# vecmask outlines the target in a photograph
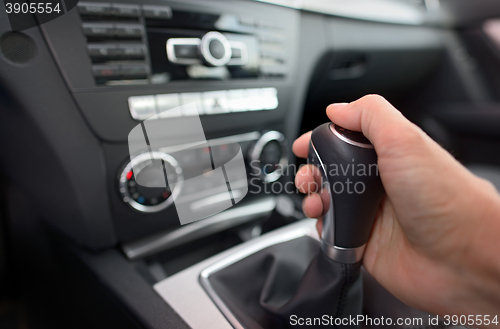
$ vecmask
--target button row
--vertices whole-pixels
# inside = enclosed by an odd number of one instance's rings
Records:
[[[261,65],[260,70],[261,74],[268,77],[285,77],[287,74],[287,67],[283,65]]]
[[[81,2],[77,5],[80,15],[105,16],[130,17],[139,17],[142,9],[143,17],[158,19],[168,19],[172,18],[172,11],[170,7],[164,6],[159,6],[143,5],[143,6],[127,4],[94,3],[85,2]]]
[[[83,28],[84,34],[89,37],[108,37],[131,38],[138,38],[143,36],[144,32],[144,27],[139,24],[124,24],[102,23],[84,23]]]
[[[144,59],[146,54],[146,49],[145,45],[141,44],[132,45],[132,44],[121,45],[113,44],[88,44],[87,48],[89,54],[92,59],[100,60],[121,59]]]
[[[247,16],[243,16],[239,18],[239,23],[244,26],[261,28],[274,29],[280,29],[283,27],[282,26],[272,20],[269,20],[255,19],[251,17]]]
[[[92,65],[92,71],[95,78],[101,80],[108,80],[131,79],[146,79],[148,74],[148,65]]]
[[[156,118],[169,118],[196,115],[208,115],[233,112],[237,112],[267,110],[271,110],[278,107],[278,100],[276,88],[257,88],[253,89],[226,90],[197,93],[164,94],[160,95],[137,96],[129,97],[128,101],[130,112],[133,118],[137,120],[145,120],[157,114]],[[193,104],[197,106],[190,106]]]

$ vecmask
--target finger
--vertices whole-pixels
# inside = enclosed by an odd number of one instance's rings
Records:
[[[323,206],[322,201],[320,197],[317,193],[313,193],[308,195],[304,198],[302,206],[304,214],[308,217],[311,218],[318,218],[322,216],[323,212]]]
[[[301,193],[305,193],[307,194],[312,193],[318,191],[320,182],[317,182],[314,173],[315,170],[318,170],[312,165],[305,165],[300,168],[296,175],[295,180],[295,184],[298,189]]]
[[[292,146],[292,149],[294,153],[297,157],[303,158],[307,158],[308,154],[310,137],[312,132],[310,131],[297,138],[295,141]]]
[[[374,144],[375,148],[379,147],[384,143],[384,139],[389,133],[394,136],[398,136],[400,134],[404,135],[407,130],[417,128],[414,124],[409,121],[395,108],[386,100],[382,97],[378,95],[368,95],[346,105],[342,104],[333,104],[327,107],[327,115],[333,122],[345,128],[356,131],[360,131]]]

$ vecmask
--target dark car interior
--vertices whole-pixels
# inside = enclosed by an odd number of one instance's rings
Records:
[[[293,187],[295,169],[306,161],[295,157],[290,149],[295,138],[329,120],[324,109],[333,102],[351,102],[367,94],[380,94],[473,172],[500,187],[500,3],[496,0],[163,0],[88,0],[77,2],[64,0],[65,15],[21,31],[12,31],[5,8],[0,3],[0,328],[286,328],[282,319],[296,310],[283,307],[302,278],[312,274],[307,269],[319,247],[314,219],[307,219],[301,209],[303,195]],[[170,191],[137,187],[130,175],[129,132],[147,121],[163,127],[165,140],[176,140],[190,116],[183,104],[197,104],[201,123],[211,151],[223,153],[238,144],[246,166],[248,192],[229,209],[182,226]],[[350,297],[332,280],[324,284],[346,301],[345,313],[356,307],[369,316],[428,316],[401,303],[377,284],[367,273],[363,273],[364,287],[351,282],[363,297]],[[171,168],[207,172],[202,161],[184,156],[170,162]],[[272,281],[263,267],[270,258],[280,265]],[[204,191],[203,202],[212,203],[220,186],[211,185]],[[170,143],[150,146],[165,161]],[[295,307],[307,314],[311,311],[298,300]],[[313,305],[325,305],[320,296]],[[181,106],[181,111],[166,111]]]

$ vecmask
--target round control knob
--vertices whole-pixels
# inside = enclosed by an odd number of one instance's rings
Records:
[[[284,170],[288,164],[288,157],[286,140],[283,134],[277,131],[268,131],[259,138],[251,150],[249,156],[251,161],[250,165],[256,175],[258,175],[266,182],[273,182],[279,179],[282,175]]]
[[[200,50],[201,56],[205,63],[210,66],[222,66],[227,64],[231,58],[232,52],[230,44],[226,37],[222,34],[218,32],[209,32],[205,34],[201,40],[199,48]]]
[[[177,161],[171,156],[167,154],[159,152],[143,153],[136,157],[126,165],[119,177],[119,190],[123,200],[136,210],[143,212],[158,212],[168,207],[173,202],[180,192],[183,182],[183,174],[182,169]],[[173,186],[169,182],[176,182]],[[162,166],[157,168],[154,166]]]

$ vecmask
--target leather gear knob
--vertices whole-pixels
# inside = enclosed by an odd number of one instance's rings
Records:
[[[341,263],[353,264],[361,260],[365,246],[369,238],[375,216],[384,193],[377,166],[377,155],[373,146],[363,134],[345,129],[332,123],[325,123],[312,131],[308,160],[315,166],[314,175],[324,207],[323,217],[322,250],[330,258]]]

